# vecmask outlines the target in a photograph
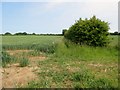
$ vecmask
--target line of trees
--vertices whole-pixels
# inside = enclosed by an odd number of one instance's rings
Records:
[[[20,32],[13,34],[9,32],[7,32],[1,35],[37,35],[50,36],[62,36],[62,34],[38,34],[34,33],[30,34],[25,32]]]
[[[30,34],[25,32],[20,32],[13,34],[9,32],[7,32],[1,35],[37,35],[50,36],[63,36],[67,30],[68,29],[63,29],[62,32],[62,34],[38,34],[34,33]],[[120,35],[120,33],[117,31],[114,32],[109,34],[112,35]]]

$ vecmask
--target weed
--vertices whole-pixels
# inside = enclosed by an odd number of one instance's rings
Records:
[[[5,67],[6,67],[7,64],[11,62],[12,58],[11,60],[11,56],[7,53],[8,52],[2,51],[2,66]]]
[[[29,62],[28,58],[23,58],[25,57],[21,58],[20,62],[20,66],[23,67],[27,66],[29,63]]]

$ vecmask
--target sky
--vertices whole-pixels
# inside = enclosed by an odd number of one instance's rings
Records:
[[[1,29],[0,33],[10,32],[11,33],[23,32],[32,33],[45,33],[43,34],[49,33],[58,34],[62,33],[63,28],[64,29],[67,29],[72,25],[76,22],[75,21],[79,19],[79,18],[83,18],[83,19],[92,17],[94,14],[98,18],[109,23],[110,23],[110,28],[109,32],[114,32],[118,30],[118,0],[2,0],[0,4],[0,31]]]

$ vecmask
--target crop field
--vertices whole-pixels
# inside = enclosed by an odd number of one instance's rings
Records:
[[[12,87],[13,88],[21,88],[19,87],[26,88],[117,88],[118,86],[118,52],[120,48],[118,46],[118,36],[109,36],[110,42],[108,46],[106,47],[98,47],[82,46],[74,44],[66,40],[65,40],[63,36],[43,36],[29,35],[27,36],[2,36],[2,67],[3,65],[2,74],[3,74],[2,81],[3,87],[8,88]]]

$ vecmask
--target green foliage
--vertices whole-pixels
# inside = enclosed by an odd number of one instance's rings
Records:
[[[20,66],[23,67],[27,66],[29,63],[29,62],[28,58],[23,58],[25,57],[21,58],[20,62]]]
[[[73,42],[78,43],[81,45],[86,44],[86,45],[95,46],[106,46],[108,44],[108,40],[107,36],[109,35],[108,30],[109,30],[109,26],[107,22],[102,21],[99,19],[97,19],[94,15],[93,17],[88,20],[89,19],[82,20],[81,17],[78,21],[77,20],[75,24],[71,26],[67,32],[65,33],[64,37]]]

